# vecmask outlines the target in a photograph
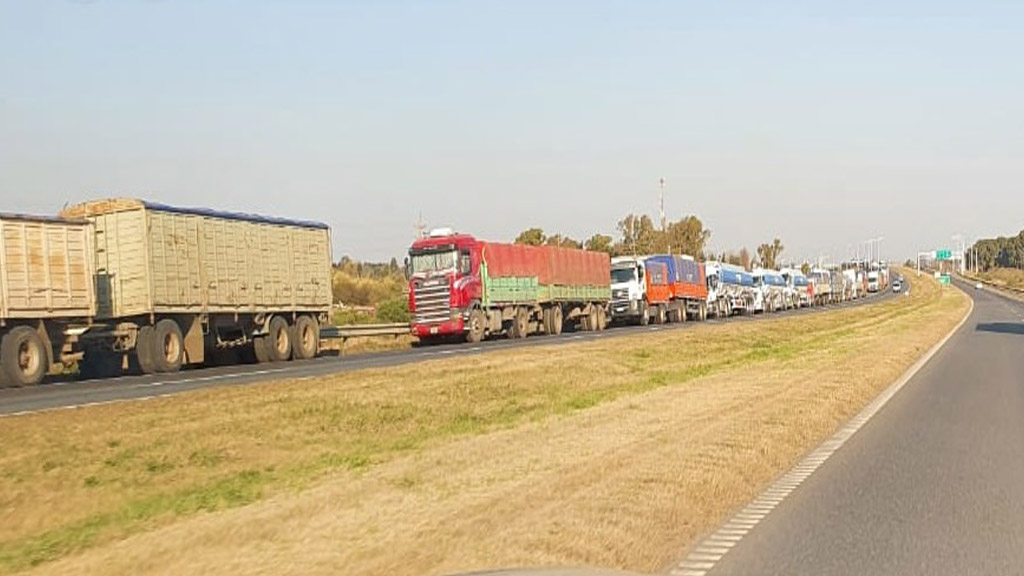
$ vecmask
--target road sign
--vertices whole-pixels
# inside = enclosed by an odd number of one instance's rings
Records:
[[[935,250],[935,258],[938,260],[952,260],[952,250]]]
[[[946,286],[950,285],[951,281],[951,277],[947,274],[944,274],[940,276],[939,280],[940,284]]]

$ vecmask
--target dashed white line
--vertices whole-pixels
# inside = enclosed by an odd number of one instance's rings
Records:
[[[850,420],[828,439],[824,441],[760,495],[687,555],[669,574],[680,576],[698,576],[704,576],[738,542],[794,490],[798,487],[819,468],[877,413],[924,367],[967,321],[973,312],[974,304],[972,299],[966,315],[949,333],[914,364],[895,382],[879,395],[855,417]],[[710,548],[718,548],[724,550],[719,554],[708,554]]]

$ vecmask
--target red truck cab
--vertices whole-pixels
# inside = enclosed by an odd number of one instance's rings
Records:
[[[480,242],[472,235],[435,233],[429,237],[417,239],[412,245],[409,252],[409,309],[412,316],[411,331],[414,336],[425,338],[463,333],[469,310],[474,301],[479,301],[481,293],[480,263],[481,259]]]

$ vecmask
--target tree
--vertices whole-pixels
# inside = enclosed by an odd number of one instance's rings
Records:
[[[590,237],[584,244],[585,249],[589,251],[612,253],[613,251],[613,237],[597,233]]]
[[[658,246],[658,251],[690,255],[698,258],[703,256],[704,249],[711,236],[710,230],[705,229],[700,219],[693,215],[689,215],[668,225],[662,239],[663,246]]]
[[[523,231],[517,237],[514,242],[516,244],[538,246],[542,245],[546,242],[547,238],[541,228],[534,227]]]
[[[805,262],[801,265],[801,271],[804,276],[808,276],[809,275],[811,271],[811,267],[809,263]]]
[[[749,251],[746,247],[742,247],[739,253],[739,259],[740,265],[746,270],[751,270],[751,255]]]
[[[784,249],[780,239],[777,237],[770,243],[761,244],[757,249],[757,253],[762,267],[770,269],[775,269],[779,263],[779,259]]]
[[[544,243],[550,246],[555,246],[565,248],[573,248],[577,249],[582,248],[581,243],[567,236],[563,236],[560,234],[555,234],[555,235],[548,237]]]
[[[742,261],[739,254],[732,253],[723,254],[723,261],[731,265],[740,266],[742,265]]]
[[[650,254],[655,251],[658,234],[650,217],[646,215],[637,216],[632,213],[619,222],[617,227],[622,235],[622,239],[616,247],[616,252],[620,254]]]

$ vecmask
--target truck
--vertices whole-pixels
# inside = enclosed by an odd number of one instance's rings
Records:
[[[683,322],[689,319],[698,320],[705,320],[707,316],[707,308],[708,290],[703,267],[691,256],[683,255],[654,255],[644,260],[649,283],[648,290],[649,299],[658,284],[655,280],[659,274],[663,277],[666,290],[657,305],[656,316],[665,315],[669,322]]]
[[[705,277],[708,288],[707,309],[715,317],[727,317],[736,313],[753,314],[754,309],[755,291],[753,275],[741,267],[714,261],[707,261],[705,265]]]
[[[65,208],[59,215],[69,221],[88,221],[92,236],[90,253],[96,304],[88,323],[80,327],[76,348],[82,352],[81,367],[84,374],[99,376],[134,368],[146,374],[175,372],[185,365],[197,365],[226,352],[259,362],[278,362],[316,357],[320,344],[319,327],[327,322],[332,300],[330,228],[324,223],[195,208],[182,208],[131,198],[116,198],[85,202]]]
[[[867,272],[867,291],[870,293],[874,293],[879,292],[880,288],[879,270],[871,270]]]
[[[91,225],[86,221],[8,214],[0,214],[0,385],[24,386],[39,383],[53,365],[75,362],[83,357],[72,348],[83,326],[88,326],[96,311],[96,295],[94,290]]]
[[[787,285],[786,292],[787,301],[786,308],[797,308],[811,305],[813,298],[813,290],[810,280],[798,268],[782,268],[779,273],[784,279]]]
[[[625,323],[647,325],[651,318],[648,300],[646,271],[644,261],[646,257],[640,256],[619,256],[611,259],[610,270],[611,294],[611,302],[609,306],[609,321],[617,323]]]
[[[752,271],[755,288],[754,312],[776,312],[784,309],[786,283],[780,274],[775,270],[758,268]]]
[[[412,315],[410,332],[421,341],[428,344],[450,339],[478,342],[492,335],[503,334],[510,338],[524,338],[532,333],[559,334],[567,327],[591,331],[603,330],[607,324],[610,299],[610,259],[607,253],[547,246],[532,246],[489,242],[445,228],[431,231],[428,236],[414,241],[409,251],[409,308]]]
[[[810,273],[809,279],[811,283],[812,293],[812,305],[817,306],[823,306],[832,303],[834,299],[832,274],[829,270],[822,268],[813,268]]]

